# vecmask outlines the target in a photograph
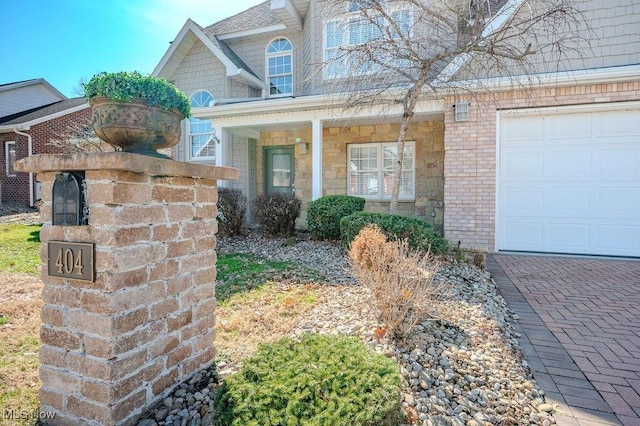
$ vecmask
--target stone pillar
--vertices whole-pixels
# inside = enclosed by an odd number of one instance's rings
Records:
[[[57,414],[48,424],[125,425],[134,423],[147,409],[170,391],[173,386],[213,361],[215,308],[217,179],[238,179],[237,169],[207,166],[119,152],[71,156],[37,155],[24,160],[17,168],[21,171],[37,172],[42,185],[42,226],[43,296],[40,363],[40,410]],[[57,172],[80,171],[85,173],[88,226],[52,226],[52,188]],[[93,282],[50,276],[47,267],[49,241],[93,244],[95,276]]]

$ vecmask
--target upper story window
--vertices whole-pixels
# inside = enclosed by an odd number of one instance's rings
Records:
[[[5,143],[5,152],[6,174],[8,176],[15,176],[16,174],[14,169],[14,165],[16,161],[16,145],[15,141],[9,141]]]
[[[192,116],[189,120],[189,133],[188,140],[189,158],[192,160],[211,161],[215,161],[216,155],[216,144],[217,140],[211,119],[200,119]],[[193,94],[190,101],[192,107],[195,108],[209,107],[214,105],[214,98],[211,93],[205,90],[200,90]]]
[[[354,0],[349,4],[348,11],[351,12],[356,12],[362,9],[369,8],[373,7],[375,2],[374,0]],[[379,5],[383,5],[386,3],[382,0],[378,0]]]
[[[350,13],[339,19],[329,21],[325,24],[324,39],[324,61],[326,65],[324,71],[325,78],[338,78],[350,75],[369,74],[381,71],[379,62],[386,54],[367,49],[358,49],[358,47],[385,38],[383,33],[387,25],[383,17],[378,17],[370,15],[364,16],[358,11],[366,7],[371,7],[370,0],[353,1],[349,7]],[[403,34],[409,34],[411,27],[411,16],[410,9],[404,8],[390,11],[389,15]],[[394,39],[401,34],[393,34]],[[377,60],[371,60],[372,55]],[[396,66],[403,66],[399,62]]]
[[[269,84],[270,96],[283,96],[292,94],[292,44],[287,38],[277,38],[269,44],[266,51],[267,71],[267,79]]]

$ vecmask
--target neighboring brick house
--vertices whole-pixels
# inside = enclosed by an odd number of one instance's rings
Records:
[[[551,68],[541,55],[537,72],[520,78],[497,75],[483,78],[474,95],[455,97],[445,90],[431,92],[418,103],[407,137],[408,147],[399,208],[401,214],[425,218],[455,245],[494,252],[504,250],[634,256],[640,256],[640,87],[640,8],[631,1],[588,0],[577,2],[590,26],[591,47]],[[350,13],[347,7],[367,1],[344,2],[345,6],[335,17],[320,14],[324,0],[270,0],[205,28],[188,19],[152,74],[171,80],[192,99],[194,118],[186,122],[182,140],[174,151],[175,159],[238,167],[243,178],[232,185],[245,191],[250,201],[263,192],[294,190],[304,203],[330,193],[365,196],[367,210],[385,211],[389,208],[388,161],[394,154],[400,120],[399,110],[344,112],[327,100],[334,77],[330,71],[315,72],[330,56],[337,43],[329,37],[328,27]],[[529,10],[522,0],[492,1],[503,22]],[[469,65],[460,58],[442,72],[450,81],[463,80]],[[469,107],[465,121],[455,120],[453,104]],[[304,214],[298,224],[304,227]]]
[[[9,202],[32,206],[39,198],[39,186],[32,173],[17,172],[12,168],[15,161],[36,154],[64,153],[61,149],[50,144],[52,140],[59,139],[80,123],[88,123],[91,114],[85,98],[75,98],[69,99],[41,78],[20,82],[0,85],[0,165],[2,172],[0,179],[1,202]]]

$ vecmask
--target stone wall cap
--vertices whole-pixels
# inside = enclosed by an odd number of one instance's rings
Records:
[[[121,152],[109,152],[105,153],[96,153],[67,155],[37,154],[20,160],[15,163],[15,170],[22,172],[51,172],[74,171],[105,170],[114,170],[138,173],[146,173],[152,175],[200,178],[222,180],[237,180],[240,176],[239,169],[231,167],[223,167],[192,163],[183,162],[131,153]]]

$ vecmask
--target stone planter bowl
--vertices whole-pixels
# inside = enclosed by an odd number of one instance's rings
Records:
[[[152,107],[140,102],[125,102],[103,97],[95,97],[88,100],[93,112],[91,122],[96,135],[103,141],[126,152],[165,158],[169,158],[165,155],[157,152],[158,149],[169,148],[177,144],[180,139],[182,114],[176,110],[164,110],[156,107]]]

